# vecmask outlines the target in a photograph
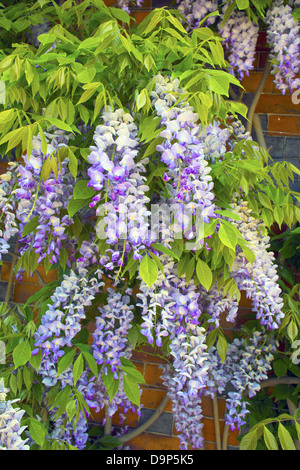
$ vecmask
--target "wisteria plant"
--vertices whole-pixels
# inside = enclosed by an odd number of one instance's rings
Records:
[[[136,345],[147,344],[169,360],[161,374],[171,399],[181,449],[197,449],[203,447],[201,399],[228,391],[226,422],[232,429],[243,427],[248,410],[245,394],[252,398],[260,389],[260,384],[268,375],[277,345],[277,332],[286,316],[268,231],[274,223],[292,226],[300,220],[300,210],[294,203],[300,196],[288,186],[299,170],[288,162],[273,164],[267,151],[251,139],[239,119],[247,114],[246,106],[229,99],[229,84],[240,86],[238,78],[228,71],[220,33],[198,22],[195,29],[185,28],[181,12],[164,8],[153,10],[141,24],[133,25],[125,4],[118,8],[108,8],[101,0],[67,1],[60,6],[53,2],[40,1],[33,5],[34,24],[42,17],[49,21],[48,29],[34,38],[12,44],[1,51],[0,78],[6,85],[6,101],[0,112],[0,150],[8,162],[7,172],[1,175],[0,188],[1,217],[0,256],[12,253],[14,274],[18,282],[42,269],[56,272],[57,278],[16,308],[3,303],[0,314],[0,339],[5,345],[5,363],[1,365],[0,405],[5,411],[3,421],[16,398],[21,411],[15,411],[22,426],[15,424],[19,436],[15,446],[46,449],[89,449],[89,420],[94,413],[105,409],[105,426],[116,413],[122,423],[128,411],[140,412],[143,377],[130,361]],[[242,290],[251,301],[256,321],[253,328],[230,343],[219,323],[223,317],[234,325]],[[120,428],[113,444],[120,445],[125,428]],[[3,408],[1,395],[12,400]],[[0,444],[8,447],[0,428]]]

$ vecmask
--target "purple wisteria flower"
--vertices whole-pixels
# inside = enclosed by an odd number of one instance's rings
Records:
[[[146,171],[145,166],[146,160],[137,161],[139,149],[138,135],[138,129],[131,115],[122,109],[112,110],[108,109],[102,116],[103,124],[97,126],[94,135],[94,141],[97,146],[92,146],[88,160],[91,165],[88,170],[89,181],[88,185],[94,188],[98,193],[91,201],[91,207],[96,206],[100,200],[105,202],[96,208],[96,215],[100,218],[96,226],[96,233],[100,239],[106,239],[107,244],[112,246],[111,256],[119,257],[118,261],[119,265],[123,264],[122,254],[124,249],[123,257],[132,250],[137,260],[141,257],[140,250],[151,244],[148,218],[151,214],[146,205],[151,201],[145,194],[149,189],[145,183],[146,179],[144,175]]]
[[[26,428],[26,426],[21,426],[20,422],[25,412],[25,410],[11,406],[15,403],[19,401],[18,399],[14,400],[7,400],[6,397],[10,390],[4,387],[4,380],[0,378],[0,450],[29,450],[29,445],[27,445],[28,439],[23,440],[21,436],[23,432]]]
[[[88,276],[88,269],[81,267],[79,262],[77,268],[77,272],[71,271],[70,275],[64,275],[63,281],[56,289],[51,298],[52,303],[48,305],[48,309],[41,319],[41,324],[35,334],[35,348],[32,354],[37,354],[41,349],[42,353],[42,361],[39,369],[39,373],[43,378],[43,383],[48,387],[55,385],[59,379],[57,376],[57,364],[59,359],[64,353],[64,346],[72,346],[71,341],[81,329],[81,323],[85,316],[85,311],[86,307],[90,306],[100,288],[104,285],[102,272],[99,268],[92,276]]]
[[[274,74],[274,81],[278,89],[284,94],[288,91],[292,93],[296,89],[300,87],[300,80],[299,76],[300,70],[300,28],[299,24],[292,14],[293,8],[289,5],[284,3],[283,0],[276,0],[266,14],[267,32],[267,41],[271,48],[270,57],[272,64],[272,68],[271,73]]]
[[[224,24],[218,23],[219,30],[224,40],[225,47],[228,52],[228,60],[231,66],[230,73],[237,75],[237,78],[241,80],[246,73],[247,77],[252,69],[253,71],[254,65],[255,53],[259,29],[258,25],[249,19],[245,11],[232,11],[230,16]],[[223,17],[228,6],[227,3],[222,10],[221,19]]]

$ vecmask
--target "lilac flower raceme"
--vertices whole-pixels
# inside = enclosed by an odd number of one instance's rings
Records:
[[[50,154],[62,146],[67,144],[69,137],[57,130],[52,132],[48,131],[45,135],[48,142],[46,155],[44,155],[41,149],[41,138],[38,136],[33,139],[33,150],[30,156],[24,155],[25,166],[19,165],[18,169],[19,175],[18,182],[18,186],[14,191],[15,196],[19,201],[16,210],[16,216],[20,224],[19,241],[21,245],[20,250],[21,255],[27,251],[31,250],[39,254],[38,263],[42,262],[46,257],[52,265],[58,261],[61,248],[64,244],[68,248],[68,238],[66,232],[67,227],[71,225],[72,221],[68,215],[62,215],[63,211],[67,208],[67,205],[72,196],[74,179],[67,170],[67,158],[62,162],[61,167],[62,173],[58,172],[57,176],[52,172],[46,181],[42,181],[41,170],[43,164]],[[22,232],[27,223],[34,217],[37,217],[37,229],[22,237]]]
[[[267,32],[267,41],[271,48],[270,59],[272,62],[272,68],[271,73],[274,74],[274,81],[278,89],[284,94],[288,91],[292,93],[296,89],[300,87],[300,80],[299,76],[300,70],[300,28],[299,24],[292,14],[292,6],[284,4],[283,0],[276,0],[266,14]]]
[[[88,184],[99,193],[92,199],[91,206],[95,206],[100,200],[104,199],[104,203],[96,209],[96,214],[103,217],[96,226],[96,232],[99,238],[105,238],[107,243],[113,247],[112,253],[119,254],[119,265],[123,264],[122,251],[126,254],[133,249],[134,258],[140,259],[139,250],[151,244],[148,219],[150,213],[147,208],[149,199],[145,194],[149,188],[145,184],[145,161],[136,161],[138,154],[137,126],[134,122],[132,116],[121,109],[102,113],[103,123],[97,127],[94,134],[94,141],[97,146],[92,146],[88,160],[91,166],[88,170],[90,180]]]
[[[0,262],[2,258],[2,254],[7,254],[10,247],[9,241],[19,232],[19,225],[15,213],[15,209],[17,200],[14,194],[14,189],[17,181],[16,170],[16,163],[12,162],[10,164],[10,169],[4,174],[0,176],[0,209],[1,213],[0,218]]]
[[[57,439],[74,446],[79,450],[83,450],[86,446],[88,438],[88,423],[87,418],[90,416],[88,412],[83,413],[79,410],[78,423],[75,417],[73,422],[68,417],[65,411],[58,419],[55,415],[57,408],[50,409],[50,417],[53,421],[53,425],[54,429],[51,433],[51,439]],[[89,380],[89,373],[86,369],[79,378],[76,384],[76,390],[81,393],[83,398],[91,410],[93,408],[96,412],[99,411],[99,406],[95,398],[95,386],[94,379]],[[59,377],[62,389],[64,389],[67,385],[74,386],[73,374],[71,368],[67,368]]]
[[[215,347],[211,347],[208,351],[209,359],[209,374],[208,387],[205,393],[213,397],[218,393],[223,394],[226,390],[227,386],[230,384],[234,391],[229,391],[226,400],[226,411],[225,422],[229,425],[231,430],[238,429],[245,424],[245,415],[250,412],[247,409],[247,397],[251,398],[257,394],[261,389],[260,385],[262,381],[267,379],[267,374],[272,368],[271,364],[274,358],[273,354],[276,349],[276,343],[273,339],[268,339],[264,331],[255,331],[249,339],[236,339],[231,343],[229,343],[225,361],[222,364]]]
[[[274,263],[274,254],[268,251],[269,245],[269,238],[266,233],[264,224],[253,217],[251,211],[247,206],[247,201],[241,201],[235,200],[232,205],[233,209],[240,217],[241,221],[232,220],[231,223],[238,228],[243,238],[249,245],[255,256],[255,260],[252,264],[248,261],[241,250],[237,254],[232,269],[232,277],[236,282],[240,290],[245,290],[246,296],[252,300],[253,309],[256,313],[256,318],[268,329],[278,329],[284,315],[282,311],[283,302],[280,296],[281,290],[277,282],[278,277]]]
[[[237,78],[241,80],[246,73],[247,76],[254,67],[255,52],[259,29],[258,25],[249,19],[247,15],[244,11],[234,11],[227,20],[224,25],[218,23],[219,30],[224,40],[225,47],[228,52],[228,60],[232,68],[230,72],[237,75]],[[221,18],[223,17],[228,6],[228,3],[223,8]]]
[[[177,430],[180,434],[180,445],[181,449],[198,448],[203,442],[201,435],[202,424],[201,419],[201,396],[206,385],[208,366],[204,330],[201,326],[201,297],[192,280],[187,284],[184,278],[178,280],[175,263],[166,255],[162,255],[161,260],[164,267],[164,274],[159,274],[155,284],[149,288],[142,280],[140,287],[140,292],[136,295],[139,299],[137,306],[141,308],[141,314],[142,318],[141,331],[147,338],[149,343],[155,342],[158,347],[162,346],[163,337],[168,337],[170,341],[170,353],[173,358],[172,368],[167,367],[164,371],[163,378],[168,387],[168,391],[173,402],[173,411]]]
[[[155,90],[151,93],[152,104],[155,108],[157,115],[161,117],[161,126],[166,126],[159,135],[165,140],[156,148],[161,155],[161,160],[168,166],[164,178],[167,183],[172,204],[178,204],[179,209],[183,204],[186,221],[174,216],[174,231],[183,230],[186,238],[190,239],[195,235],[192,224],[193,216],[196,216],[207,223],[215,216],[213,200],[214,199],[212,178],[209,173],[211,169],[204,156],[203,146],[197,135],[200,129],[197,123],[199,118],[190,105],[184,101],[175,105],[178,95],[182,94],[183,90],[179,89],[179,81],[175,78],[172,82],[166,77],[157,75]]]
[[[0,450],[29,450],[29,445],[26,444],[28,439],[23,440],[21,436],[23,432],[26,428],[26,426],[21,426],[20,422],[25,412],[25,411],[18,408],[11,406],[19,400],[6,400],[6,397],[10,389],[5,388],[3,379],[0,379]]]
[[[39,373],[43,378],[43,383],[48,387],[56,384],[58,380],[57,373],[57,363],[60,357],[64,354],[63,350],[64,346],[72,346],[71,341],[81,329],[81,322],[85,317],[85,309],[90,306],[95,296],[99,291],[100,287],[104,285],[102,278],[102,271],[98,268],[92,276],[88,276],[88,269],[83,267],[78,262],[77,272],[71,271],[69,275],[65,275],[61,285],[57,287],[54,293],[51,297],[51,304],[48,305],[48,309],[42,317],[41,324],[35,334],[35,345],[36,349],[32,352],[35,354],[40,350],[42,351],[42,359]]]
[[[92,352],[97,364],[101,366],[99,378],[104,374],[106,376],[110,371],[114,376],[114,380],[119,380],[119,387],[115,396],[110,401],[103,379],[97,380],[95,396],[100,409],[106,407],[108,411],[108,416],[112,417],[118,410],[120,422],[124,421],[126,414],[129,410],[141,412],[134,407],[126,396],[123,390],[123,375],[121,358],[130,359],[132,352],[132,347],[128,340],[128,333],[132,326],[132,322],[134,317],[133,311],[133,307],[130,303],[131,290],[128,288],[124,294],[110,288],[108,288],[108,297],[107,304],[99,309],[100,315],[96,317],[96,328],[93,334]]]

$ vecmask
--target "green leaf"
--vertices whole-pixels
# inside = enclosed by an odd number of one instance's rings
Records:
[[[25,225],[22,234],[22,238],[30,233],[34,232],[34,231],[39,224],[39,216],[35,216]]]
[[[142,260],[139,267],[139,273],[142,279],[147,285],[150,288],[155,282],[158,276],[158,269],[157,265],[153,259],[152,259],[146,254]]]
[[[138,406],[140,406],[140,393],[141,395],[140,389],[136,381],[130,380],[132,379],[128,376],[123,374],[123,389],[126,396],[132,403]]]
[[[46,428],[44,426],[41,422],[34,418],[30,418],[29,423],[29,432],[32,438],[38,445],[42,446],[45,440],[45,439],[47,432]]]
[[[235,250],[235,249],[237,242],[237,236],[235,230],[230,225],[226,225],[224,221],[220,226],[218,233],[220,239],[223,244],[229,248],[233,250]]]
[[[225,338],[222,334],[220,334],[217,341],[217,350],[219,355],[222,362],[223,364],[226,358],[228,344]]]
[[[84,362],[82,353],[80,353],[80,354],[77,358],[73,366],[73,371],[74,387],[81,376],[84,369]]]
[[[155,250],[160,251],[165,254],[170,256],[175,259],[178,260],[180,259],[177,253],[174,251],[163,245],[157,244],[156,245],[155,243],[151,245]]]
[[[69,202],[67,208],[70,219],[71,218],[81,209],[87,205],[89,204],[90,199],[76,199],[72,198]]]
[[[72,421],[73,417],[75,416],[76,410],[76,401],[74,400],[72,400],[68,402],[66,406],[66,412],[68,416],[70,421]]]
[[[41,350],[36,354],[31,356],[29,360],[29,362],[34,369],[38,372],[41,362],[42,356],[42,352]]]
[[[293,319],[289,324],[287,328],[287,333],[292,343],[297,336],[298,334],[298,328],[296,323]]]
[[[13,357],[15,368],[17,368],[20,366],[25,364],[30,360],[31,356],[31,348],[30,344],[28,340],[25,340],[18,344],[15,348],[13,352]]]
[[[212,277],[212,272],[209,266],[203,261],[199,259],[198,260],[196,266],[196,273],[199,281],[201,285],[203,285],[208,292],[210,288],[212,283],[213,275]]]
[[[255,450],[257,446],[257,437],[256,430],[252,431],[251,431],[245,435],[243,437],[241,441],[239,449],[242,450]]]
[[[98,377],[98,372],[99,374],[97,362],[96,361],[92,355],[88,352],[87,351],[83,351],[83,355],[90,369],[95,376]]]
[[[58,363],[57,370],[57,375],[59,375],[65,371],[72,363],[75,355],[76,354],[76,350],[74,349],[72,349],[63,356],[60,359]]]
[[[94,67],[87,67],[89,68],[84,68],[77,76],[79,82],[84,83],[91,83],[93,80],[95,76],[96,72],[96,68]]]
[[[278,430],[278,434],[279,440],[283,450],[296,450],[295,445],[291,436],[288,430],[283,426],[281,422],[279,424]]]
[[[93,197],[95,194],[95,190],[91,187],[87,186],[87,185],[89,181],[87,180],[81,180],[77,181],[74,187],[73,195],[74,199],[87,199]]]
[[[278,446],[277,443],[275,436],[270,432],[266,426],[264,426],[264,432],[263,430],[264,440],[269,451],[270,450],[278,450]]]
[[[286,375],[287,371],[287,365],[281,360],[279,359],[273,362],[273,369],[277,377],[282,377]]]
[[[239,10],[244,10],[248,8],[249,6],[249,0],[236,0],[236,4]]]

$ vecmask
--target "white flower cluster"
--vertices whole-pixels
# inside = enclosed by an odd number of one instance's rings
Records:
[[[293,90],[300,87],[300,80],[299,76],[300,70],[300,26],[292,14],[292,6],[284,4],[283,0],[277,0],[274,4],[268,11],[266,17],[266,22],[268,26],[267,33],[267,41],[271,48],[270,58],[272,62],[272,72],[275,76],[274,80],[277,88],[284,94],[287,91],[293,92]]]
[[[18,408],[15,408],[11,405],[19,400],[6,401],[6,397],[10,389],[4,388],[4,383],[3,379],[0,379],[0,450],[29,450],[29,446],[26,444],[29,439],[23,440],[21,436],[23,432],[26,428],[26,426],[21,426],[20,422],[25,412],[25,411]]]

